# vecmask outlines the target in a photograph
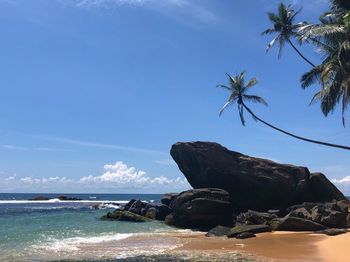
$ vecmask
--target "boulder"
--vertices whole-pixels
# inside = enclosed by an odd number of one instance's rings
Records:
[[[131,199],[128,203],[123,206],[123,210],[126,211],[128,211],[130,207],[131,207],[134,202],[136,202],[136,199]]]
[[[246,239],[255,237],[257,236],[253,233],[249,232],[245,232],[243,233],[242,233],[236,236],[237,239]]]
[[[271,220],[274,218],[277,218],[277,215],[269,213],[260,212],[256,211],[248,210],[247,212],[239,214],[236,219],[236,222],[243,224],[252,225],[266,224]]]
[[[44,196],[37,196],[31,199],[28,200],[35,201],[44,201],[52,199],[51,198]]]
[[[282,218],[277,218],[270,221],[270,225],[272,230],[275,231],[317,231],[326,229],[326,227],[316,222],[309,220],[297,217],[293,217],[288,215],[286,217]]]
[[[142,200],[138,200],[136,201],[132,204],[128,210],[129,212],[139,215],[141,215],[141,210],[146,207],[147,204],[141,201]]]
[[[155,220],[157,217],[157,212],[156,208],[152,207],[148,209],[145,214],[145,218],[146,216],[147,218]]]
[[[236,225],[236,226],[232,228],[227,236],[230,238],[232,237],[236,237],[241,234],[243,233],[247,233],[247,232],[255,234],[256,233],[271,232],[271,228],[267,225]]]
[[[342,234],[347,233],[347,230],[346,229],[330,228],[331,229],[327,229],[315,232],[316,233],[329,235],[327,236],[334,236]]]
[[[162,204],[160,205],[156,205],[155,208],[157,212],[156,213],[156,218],[157,220],[161,220],[162,221],[166,219],[164,218],[172,212],[172,210],[166,205]]]
[[[182,192],[177,196],[174,199],[172,203],[172,218],[165,219],[167,221],[171,221],[172,224],[179,227],[188,228],[194,228],[209,229],[217,225],[231,226],[233,224],[232,215],[232,206],[229,193],[221,189],[209,188],[203,188],[201,189],[196,189]]]
[[[227,227],[219,225],[220,226],[217,226],[208,231],[209,232],[205,235],[208,237],[218,237],[227,236],[229,233],[231,229],[230,227]]]
[[[348,227],[347,217],[349,213],[348,210],[348,203],[343,201],[332,201],[334,202],[318,203],[313,203],[307,202],[299,205],[293,206],[289,208],[290,213],[289,214],[290,217],[296,217],[306,219],[331,228],[344,228]]]
[[[247,156],[238,152],[231,151],[224,147],[216,143],[206,142],[191,142],[187,143],[177,143],[173,145],[170,152],[177,165],[194,189],[211,187],[223,189],[231,194],[233,206],[236,212],[245,211],[249,209],[261,211],[265,211],[271,209],[278,209],[285,210],[287,207],[304,202],[314,202],[338,200],[346,200],[345,196],[323,175],[319,173],[315,174],[311,174],[307,168],[277,163],[269,160]]]
[[[172,201],[178,194],[179,193],[167,193],[165,194],[164,194],[161,200],[161,203],[167,206],[170,206]]]
[[[105,220],[116,220],[120,221],[137,222],[144,222],[151,221],[147,218],[127,211],[115,210],[117,211],[106,213],[108,214],[104,216],[100,219]]]
[[[59,195],[61,196],[58,196],[58,199],[62,201],[79,201],[83,199],[72,197],[68,197],[63,195]]]

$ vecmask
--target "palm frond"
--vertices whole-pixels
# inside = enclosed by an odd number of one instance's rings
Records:
[[[248,101],[256,103],[260,103],[266,106],[268,106],[267,102],[261,97],[253,95],[243,95],[243,98]]]
[[[223,88],[227,90],[231,91],[231,88],[225,85],[220,85],[222,84],[215,86],[218,88]]]
[[[250,88],[258,83],[258,80],[254,77],[251,79],[250,80],[245,87],[245,91],[246,90]]]
[[[322,71],[322,67],[320,66],[318,66],[311,69],[311,70],[303,74],[301,78],[301,85],[303,89],[304,89],[312,85],[318,81],[319,82],[320,82],[320,78]]]
[[[227,102],[226,102],[220,111],[219,116],[221,116],[224,111],[229,105],[233,103],[233,101],[229,101]]]

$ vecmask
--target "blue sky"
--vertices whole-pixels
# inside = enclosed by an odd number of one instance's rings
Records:
[[[248,77],[255,76],[260,80],[253,93],[263,96],[269,103],[269,107],[253,106],[255,112],[264,119],[294,133],[321,140],[350,145],[349,127],[343,128],[339,109],[326,119],[322,116],[318,105],[308,106],[312,94],[317,90],[317,86],[305,91],[300,88],[299,78],[309,67],[286,45],[282,59],[278,60],[276,49],[266,55],[265,48],[271,37],[261,37],[260,32],[269,27],[265,12],[274,10],[278,1],[258,0],[241,1],[219,0],[0,0],[1,41],[0,48],[0,192],[161,192],[185,189],[188,185],[169,155],[170,146],[177,141],[216,141],[231,149],[250,155],[269,158],[277,161],[310,167],[311,171],[322,171],[346,192],[350,192],[349,152],[304,143],[277,133],[249,119],[246,127],[241,127],[236,110],[229,110],[219,118],[218,113],[228,94],[214,86],[227,83],[225,72],[234,74],[246,69]],[[293,1],[304,6],[300,20],[316,21],[318,17],[327,7],[327,2],[322,0]],[[306,45],[301,49],[313,61],[319,62],[320,58]]]

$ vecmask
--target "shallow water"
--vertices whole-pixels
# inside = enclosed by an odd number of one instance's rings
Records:
[[[236,254],[223,254],[219,256],[212,257],[213,254],[207,254],[188,252],[168,253],[176,248],[181,247],[182,243],[180,239],[175,237],[168,237],[172,234],[199,234],[188,230],[181,230],[168,226],[162,222],[156,221],[144,223],[136,223],[112,221],[103,221],[99,218],[112,209],[97,210],[91,207],[98,202],[106,202],[123,203],[132,198],[160,202],[160,195],[69,195],[73,197],[79,197],[85,201],[60,201],[56,200],[42,201],[27,201],[35,195],[21,194],[0,194],[0,261],[249,261]],[[49,197],[57,197],[56,194]]]

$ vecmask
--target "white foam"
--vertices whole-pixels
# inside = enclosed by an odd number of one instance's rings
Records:
[[[119,233],[115,234],[111,234],[98,236],[82,237],[76,237],[68,238],[61,240],[53,239],[44,244],[33,245],[32,247],[36,249],[44,249],[50,251],[56,252],[60,252],[65,251],[63,252],[72,251],[77,251],[79,250],[79,246],[90,244],[99,244],[104,242],[119,241],[127,238],[132,236],[133,234],[122,233]]]

